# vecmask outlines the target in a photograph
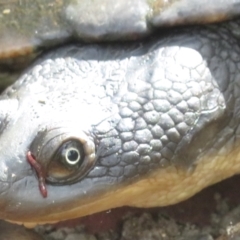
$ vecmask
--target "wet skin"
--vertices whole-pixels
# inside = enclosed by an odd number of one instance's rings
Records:
[[[106,209],[126,205],[146,207],[169,205],[188,198],[205,187],[240,172],[240,163],[238,154],[239,136],[239,54],[240,50],[236,31],[240,23],[236,21],[217,25],[176,29],[140,42],[119,44],[106,44],[72,45],[52,52],[41,58],[13,85],[8,88],[1,96],[0,107],[1,130],[0,141],[0,192],[1,219],[31,224],[57,221],[89,214]],[[27,154],[37,161],[41,169],[41,175],[28,161]],[[43,196],[39,188],[39,181],[42,177],[46,183],[47,196]]]

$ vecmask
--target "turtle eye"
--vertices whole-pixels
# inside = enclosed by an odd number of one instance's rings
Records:
[[[36,161],[38,165],[35,171],[40,168],[41,175],[47,183],[57,185],[71,184],[80,180],[87,175],[94,165],[96,161],[95,152],[95,146],[91,136],[82,131],[78,131],[66,128],[52,128],[48,130],[44,130],[40,131],[30,146],[29,151],[31,154],[31,160]]]
[[[79,149],[74,148],[71,148],[67,149],[67,150],[65,154],[65,160],[70,166],[73,165],[73,166],[77,164],[81,159],[81,155],[79,151],[77,150]]]
[[[80,141],[76,140],[70,140],[66,142],[65,142],[57,149],[50,162],[47,169],[47,180],[51,182],[59,182],[64,181],[68,182],[68,180],[72,179],[84,166],[86,163],[83,161],[87,161],[85,156],[84,147],[82,143]]]
[[[68,168],[78,168],[81,164],[84,159],[85,156],[84,151],[82,144],[77,141],[70,141],[63,143],[61,147],[58,150],[55,157],[57,161],[58,159]]]

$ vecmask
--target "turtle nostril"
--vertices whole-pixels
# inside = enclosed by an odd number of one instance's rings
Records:
[[[8,122],[7,117],[6,115],[4,119],[4,116],[0,116],[0,135],[2,133],[7,125]]]
[[[7,125],[10,120],[10,116],[18,109],[18,100],[16,99],[4,99],[0,100],[0,135],[3,132]]]

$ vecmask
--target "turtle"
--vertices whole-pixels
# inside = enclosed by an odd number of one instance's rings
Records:
[[[27,58],[26,64],[48,48],[53,47],[50,52],[42,55],[11,85],[0,96],[0,149],[1,179],[0,218],[14,222],[29,225],[49,223],[85,215],[114,207],[126,205],[145,207],[174,204],[191,196],[205,187],[239,172],[238,151],[238,84],[239,38],[238,1],[207,1],[122,1],[118,3],[109,0],[91,4],[87,1],[82,1],[22,2],[20,7],[14,2],[2,3],[2,14],[1,29],[0,45],[4,49],[0,54],[3,69],[11,69],[14,61]],[[7,44],[12,45],[10,39],[14,39],[20,50],[7,48]],[[208,23],[226,20],[231,18],[237,19],[228,22],[206,25]],[[19,29],[17,23],[22,20],[23,29]],[[194,26],[175,27],[175,25],[190,25]],[[20,10],[21,16],[14,21]],[[26,9],[33,15],[25,14]],[[197,8],[200,13],[193,12]]]

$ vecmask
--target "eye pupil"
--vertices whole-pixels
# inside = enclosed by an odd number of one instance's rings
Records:
[[[76,161],[77,160],[79,155],[78,152],[74,150],[70,150],[69,152],[68,150],[68,155],[67,156],[70,161]]]
[[[79,151],[77,149],[71,148],[67,150],[65,155],[66,159],[67,162],[72,165],[77,163],[80,159],[81,156],[80,155]]]

